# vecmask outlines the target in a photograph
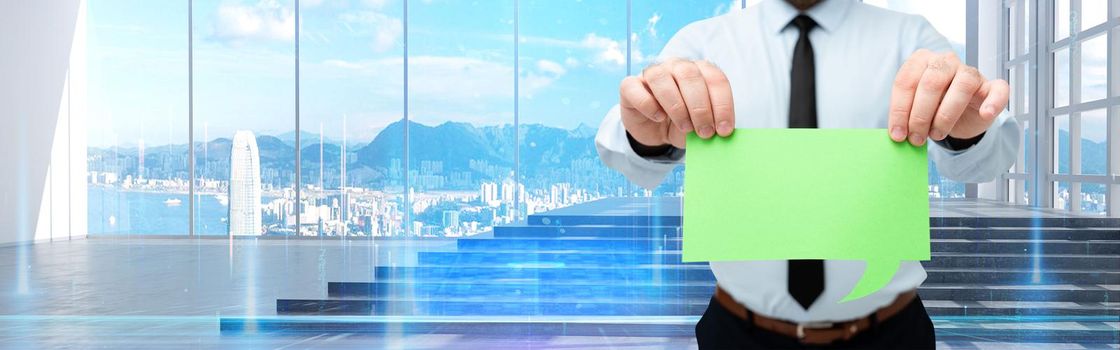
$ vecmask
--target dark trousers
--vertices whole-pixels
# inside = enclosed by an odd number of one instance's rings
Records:
[[[704,314],[696,326],[696,337],[700,349],[892,349],[935,349],[934,328],[932,322],[919,298],[915,298],[904,310],[873,328],[858,334],[848,341],[841,341],[825,346],[811,346],[800,344],[796,339],[748,325],[746,321],[735,316],[713,298]]]

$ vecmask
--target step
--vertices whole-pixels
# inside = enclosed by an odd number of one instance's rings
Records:
[[[922,265],[927,268],[958,268],[989,267],[1031,269],[1037,266],[1043,270],[1056,269],[1089,269],[1120,271],[1120,259],[1115,255],[1046,254],[1002,254],[980,253],[957,253],[933,252],[931,261],[921,261]]]
[[[695,335],[695,326],[699,316],[634,316],[612,317],[558,316],[446,316],[430,317],[362,316],[335,316],[329,317],[280,315],[276,316],[254,316],[222,317],[219,322],[221,334],[261,334],[266,335],[307,333],[312,334],[460,334],[474,336],[504,336],[529,334],[543,336],[615,336],[638,337],[691,337]]]
[[[598,316],[634,316],[638,315],[663,316],[690,316],[702,314],[708,305],[711,297],[689,298],[578,298],[568,297],[546,298],[531,296],[500,298],[487,295],[439,297],[428,298],[416,296],[403,298],[338,298],[322,300],[312,299],[277,299],[277,315],[393,315],[452,316],[565,315]]]
[[[554,250],[529,252],[518,250],[507,251],[495,250],[491,251],[427,252],[420,252],[418,259],[420,265],[455,265],[459,264],[478,265],[500,265],[524,263],[591,264],[618,266],[641,264],[682,264],[680,251],[656,251],[648,252],[622,251],[613,253],[578,251]],[[1043,268],[1070,268],[1114,270],[1120,270],[1120,259],[1113,255],[1104,255],[1042,254],[1038,255],[1028,254],[947,253],[934,252],[931,261],[922,261],[924,267],[959,267],[996,266],[1004,268],[1033,268],[1036,264]],[[693,262],[688,264],[707,264],[704,262]]]
[[[486,265],[441,265],[410,267],[377,267],[374,278],[402,278],[425,279],[430,278],[459,279],[473,281],[493,279],[530,279],[543,281],[564,280],[599,280],[625,284],[655,281],[714,281],[713,276],[708,266],[700,265],[632,265],[626,266],[572,265],[541,263],[528,264]],[[974,284],[978,283],[1001,284],[1030,284],[1034,283],[1057,284],[1120,284],[1120,271],[1069,269],[1048,269],[1036,271],[1031,269],[991,268],[938,268],[927,268],[927,283],[951,283]]]
[[[710,297],[587,297],[524,295],[518,296],[497,296],[481,294],[443,296],[430,296],[414,295],[334,298],[328,299],[277,299],[277,315],[393,315],[454,316],[553,315],[616,316],[657,315],[668,316],[701,315],[708,305]],[[1120,315],[1117,302],[1023,301],[984,301],[922,300],[930,316],[1089,316]]]
[[[368,297],[388,295],[392,293],[411,293],[417,296],[433,297],[438,296],[472,295],[509,296],[532,296],[551,297],[566,296],[584,298],[611,297],[625,298],[634,297],[661,297],[670,298],[701,297],[711,297],[715,289],[715,281],[678,281],[671,283],[648,282],[644,283],[613,283],[601,281],[555,281],[541,282],[517,279],[511,280],[467,281],[448,279],[439,280],[359,282],[328,282],[328,294],[329,298],[346,297]]]
[[[408,294],[425,297],[465,295],[488,295],[497,297],[518,296],[530,296],[551,297],[566,296],[586,298],[605,297],[662,297],[666,298],[709,297],[713,294],[715,282],[635,283],[619,284],[600,281],[554,281],[541,283],[522,280],[468,281],[445,279],[441,280],[358,282],[328,282],[328,297],[367,297]],[[1120,300],[1120,285],[1109,288],[1093,285],[1040,285],[994,286],[979,284],[944,284],[926,283],[919,290],[922,297],[930,300],[1013,301],[1048,301],[1103,302]]]
[[[1082,302],[1104,302],[1120,300],[1120,286],[1109,286],[1109,288],[1097,285],[998,285],[976,284],[950,284],[924,283],[919,289],[920,296],[926,300],[983,301],[1059,301]]]
[[[1120,255],[1120,240],[1082,241],[1056,240],[1038,240],[1002,239],[980,240],[946,239],[931,240],[931,251],[938,252],[971,253],[1031,253],[1056,254]]]
[[[682,264],[680,250],[666,251],[647,251],[607,253],[600,253],[580,251],[549,250],[536,252],[514,251],[491,251],[443,252],[421,252],[418,256],[419,265],[444,265],[467,264],[477,265],[523,263],[593,264],[617,266],[649,264]],[[707,265],[706,262],[689,263],[690,264]]]
[[[1120,305],[1115,302],[1081,302],[1059,301],[967,301],[945,300],[923,300],[927,313],[933,316],[1073,316],[1120,316]]]
[[[507,225],[505,226],[496,226],[493,231],[495,238],[545,238],[578,237],[627,238],[680,237],[680,226],[625,226],[603,225],[545,226],[535,225]]]
[[[1120,227],[1120,218],[1088,217],[931,217],[930,222],[930,227],[974,227],[978,228],[989,227],[1054,227],[1111,228]],[[617,215],[593,213],[579,213],[573,214],[549,212],[545,213],[529,215],[526,222],[528,225],[547,226],[598,225],[633,226],[680,226],[682,216],[678,213],[669,213],[654,215]]]
[[[1120,218],[1087,217],[964,217],[930,217],[930,227],[972,227],[976,228],[993,227],[1047,228],[1051,227],[1068,228],[1115,228],[1120,227]]]
[[[678,238],[654,239],[575,237],[574,237],[564,238],[493,238],[459,239],[457,243],[458,250],[468,251],[501,250],[535,251],[548,250],[618,251],[680,250],[682,241]]]
[[[460,251],[478,251],[493,250],[534,252],[548,250],[614,251],[680,250],[681,240],[676,238],[654,239],[569,237],[548,239],[528,238],[493,238],[461,239],[456,243]],[[932,239],[930,248],[932,252],[983,253],[1003,254],[1012,253],[1077,254],[1104,255],[1120,255],[1120,240],[1093,240],[1089,241],[1009,239],[972,240],[962,239]]]
[[[1030,269],[996,268],[938,268],[926,268],[927,276],[925,283],[979,284],[1002,285],[1057,284],[1106,284],[1113,285],[1120,284],[1120,271],[1116,271],[1085,269],[1048,269],[1037,271]]]
[[[698,316],[573,317],[569,316],[495,317],[462,316],[420,317],[364,316],[239,316],[220,318],[219,327],[222,335],[345,334],[459,334],[473,336],[508,336],[512,334],[529,334],[545,337],[568,336],[693,337]],[[1120,332],[1101,317],[1059,316],[1036,321],[1037,317],[950,317],[933,317],[938,341],[944,343],[962,342],[971,347],[977,342],[997,344],[1002,348],[1047,348],[1049,344],[1077,343],[1082,346],[1108,348],[1120,342]],[[959,322],[967,319],[982,319],[977,322]]]
[[[704,265],[638,265],[619,267],[588,265],[566,265],[538,263],[534,264],[482,265],[446,265],[411,267],[390,267],[380,266],[375,269],[374,279],[459,279],[473,281],[497,279],[529,279],[545,281],[560,280],[595,280],[614,281],[618,283],[638,283],[654,281],[715,281],[709,267]]]
[[[1002,228],[998,227],[986,228],[954,227],[942,227],[938,228],[931,228],[931,239],[968,239],[972,240],[985,239],[1031,239],[1080,241],[1089,240],[1120,240],[1120,228],[1067,228],[1057,227],[1035,228]]]
[[[677,238],[681,236],[680,226],[623,226],[601,225],[566,225],[562,226],[552,225],[547,226],[533,225],[508,225],[494,227],[494,238],[550,238],[573,237],[632,238]],[[1079,228],[1057,227],[1040,227],[1034,228],[1012,227],[932,227],[931,238],[936,239],[1033,239],[1086,240],[1120,240],[1120,227]]]

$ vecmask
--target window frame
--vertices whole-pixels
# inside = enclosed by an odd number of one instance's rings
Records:
[[[998,70],[1003,78],[1011,82],[1012,69],[1020,64],[1027,69],[1015,69],[1011,103],[1023,103],[1024,99],[1015,96],[1031,96],[1030,104],[1016,105],[1014,117],[1021,122],[1029,122],[1031,128],[1024,143],[1030,147],[1012,170],[1001,176],[998,190],[1000,199],[1023,205],[1024,194],[1033,207],[1055,208],[1059,183],[1068,183],[1070,193],[1069,212],[1076,214],[1081,213],[1081,185],[1086,184],[1099,184],[1107,186],[1105,216],[1120,217],[1120,89],[1117,75],[1120,70],[1117,59],[1120,55],[1120,19],[1116,16],[1120,7],[1120,0],[1109,0],[1106,22],[1082,29],[1079,21],[1070,23],[1069,36],[1056,41],[1054,30],[1056,22],[1057,4],[1055,0],[1018,0],[1000,2],[999,46],[1005,54],[999,60]],[[1086,175],[1081,173],[1081,113],[1106,108],[1107,175]],[[1105,98],[1092,101],[1081,101],[1081,44],[1104,35],[1107,45],[1107,92]],[[1062,79],[1068,79],[1069,102],[1066,106],[1054,107],[1054,95],[1056,84],[1054,54],[1062,50],[1069,50],[1069,76]],[[1058,141],[1055,135],[1055,118],[1069,115],[1069,174],[1061,174],[1055,169],[1061,156],[1057,153]],[[1082,0],[1069,0],[1071,14],[1080,13]],[[1012,41],[1024,39],[1020,32],[1030,31],[1026,39],[1011,46]],[[1029,49],[1022,54],[1010,51],[1027,45]],[[1026,70],[1030,73],[1029,81],[1022,81]],[[1018,185],[1017,181],[1027,181],[1026,189]],[[1022,107],[1027,107],[1028,113],[1019,113]],[[1009,37],[1012,32],[1017,33],[1016,38]],[[1026,19],[1025,24],[1015,19]],[[1029,17],[1024,15],[1029,8]]]

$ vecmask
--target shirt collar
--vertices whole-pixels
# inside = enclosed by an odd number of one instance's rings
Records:
[[[804,13],[816,21],[821,29],[831,32],[835,30],[843,20],[849,7],[854,0],[823,0]],[[769,0],[763,2],[760,7],[764,20],[764,24],[768,32],[776,34],[781,32],[801,12],[783,0]]]

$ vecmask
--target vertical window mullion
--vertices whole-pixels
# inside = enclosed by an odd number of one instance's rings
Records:
[[[1106,201],[1107,215],[1111,217],[1120,217],[1120,183],[1115,183],[1115,179],[1120,178],[1120,111],[1117,106],[1108,106],[1107,111],[1107,118],[1106,125],[1108,129],[1106,136],[1108,160],[1107,173],[1113,175],[1114,181],[1106,192]],[[1107,96],[1120,96],[1120,77],[1116,76],[1120,73],[1120,61],[1120,36],[1116,35],[1117,27],[1112,27],[1107,32],[1108,39],[1107,58],[1107,80],[1106,84],[1108,91]],[[1108,15],[1109,21],[1113,21],[1120,13],[1120,0],[1109,0],[1108,9]]]
[[[1083,40],[1071,40],[1069,50],[1070,54],[1069,65],[1068,87],[1069,105],[1074,105],[1081,102],[1081,90],[1082,46]],[[1069,114],[1069,164],[1070,174],[1081,175],[1081,112]],[[1070,211],[1074,213],[1080,213],[1081,182],[1071,181],[1069,185],[1069,201]],[[1071,37],[1080,38],[1080,33],[1083,29],[1082,21],[1070,22]],[[1081,19],[1081,0],[1070,0],[1070,14],[1077,14]],[[1061,141],[1056,139],[1055,144]]]

